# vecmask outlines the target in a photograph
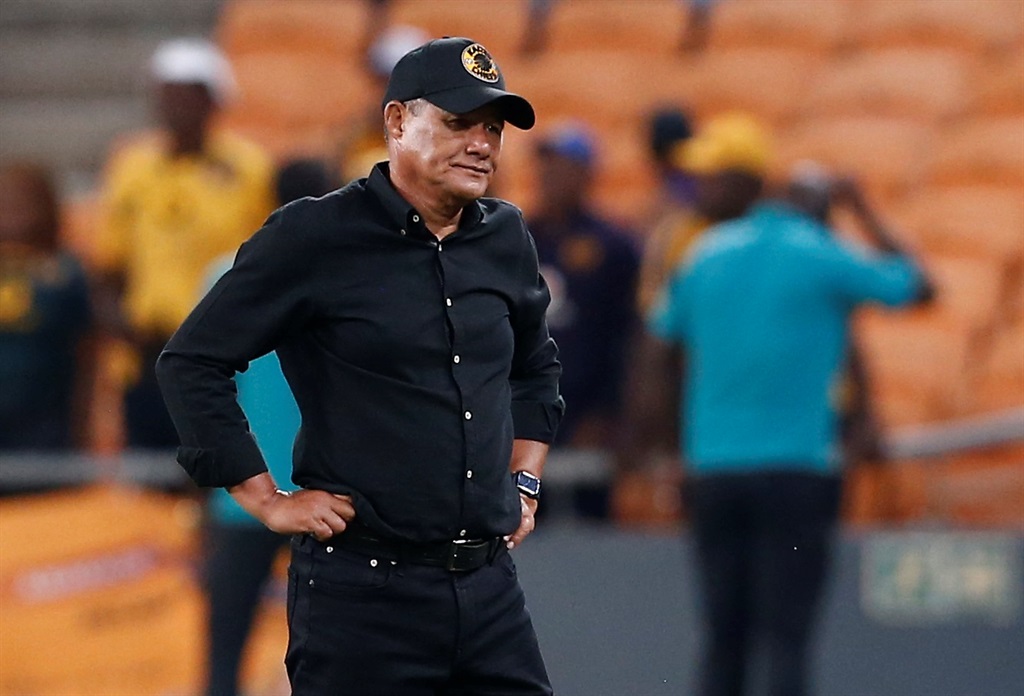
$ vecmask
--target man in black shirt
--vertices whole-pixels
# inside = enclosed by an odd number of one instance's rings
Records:
[[[498,164],[505,122],[528,130],[536,118],[528,101],[504,90],[504,79],[485,47],[466,39],[446,37],[407,53],[394,69],[382,106],[390,162],[378,164],[369,176],[323,198],[298,201],[277,211],[241,249],[233,267],[201,302],[167,345],[156,366],[161,386],[182,441],[178,460],[200,486],[225,486],[243,507],[275,531],[294,535],[289,580],[289,647],[286,662],[294,694],[551,694],[548,679],[509,553],[532,531],[543,463],[564,408],[557,386],[560,369],[544,318],[550,295],[538,271],[537,252],[518,208],[484,196]],[[295,446],[293,480],[303,490],[283,495],[269,475],[237,403],[232,376],[270,350],[276,350],[302,414],[302,427]]]

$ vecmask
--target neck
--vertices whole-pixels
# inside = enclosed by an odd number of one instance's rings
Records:
[[[420,214],[427,229],[439,239],[443,239],[457,229],[460,221],[463,208],[466,202],[449,196],[439,198],[426,191],[421,187],[411,186],[408,181],[400,172],[392,169],[390,174],[392,183],[401,196]]]
[[[192,133],[171,133],[171,151],[174,156],[179,156],[202,153],[205,145],[205,139],[204,135],[201,131]]]

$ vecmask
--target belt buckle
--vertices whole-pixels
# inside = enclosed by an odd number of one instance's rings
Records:
[[[453,540],[450,545],[448,550],[445,567],[448,571],[453,572],[461,569],[455,564],[459,557],[458,555],[461,545],[466,544],[468,540]]]

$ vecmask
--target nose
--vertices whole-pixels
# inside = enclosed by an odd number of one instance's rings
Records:
[[[466,152],[486,157],[490,155],[492,148],[492,137],[485,124],[476,124],[467,131]]]

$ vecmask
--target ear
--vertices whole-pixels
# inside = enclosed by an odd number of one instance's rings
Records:
[[[400,139],[403,132],[406,120],[408,116],[408,110],[406,106],[400,102],[394,100],[387,103],[384,108],[384,127],[389,139]]]

